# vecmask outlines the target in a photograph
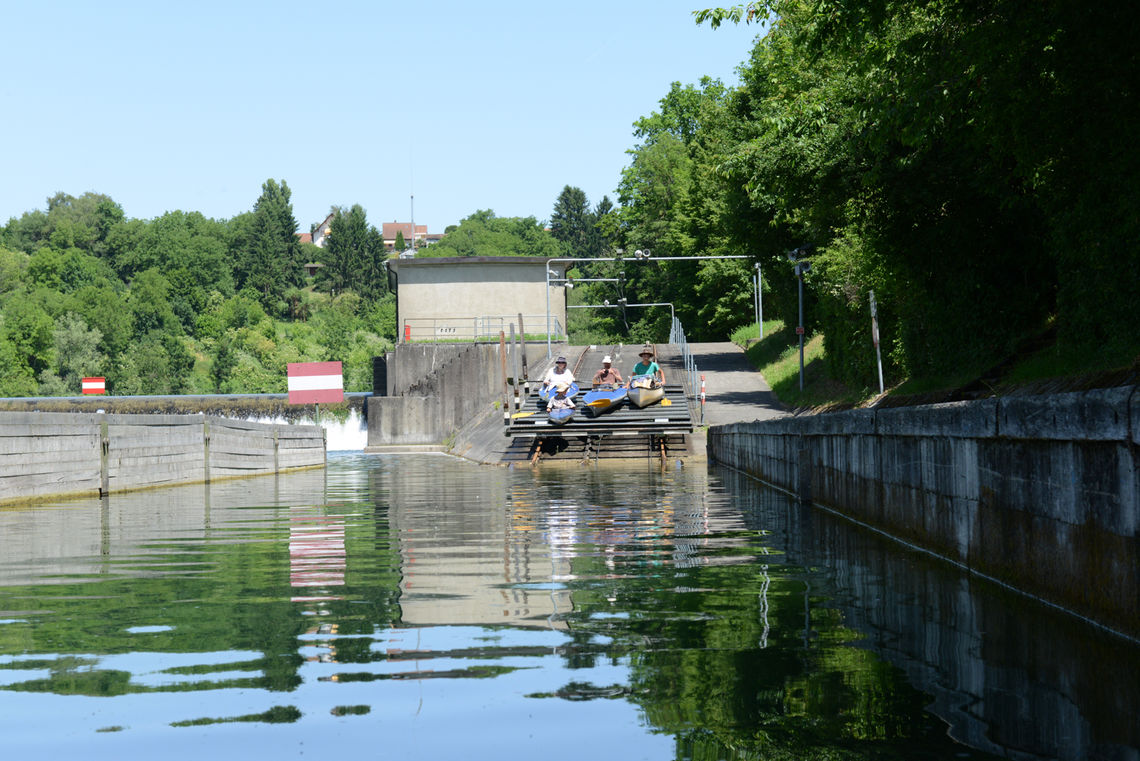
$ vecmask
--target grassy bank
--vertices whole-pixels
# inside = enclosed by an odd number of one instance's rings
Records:
[[[762,339],[755,323],[742,327],[732,334],[731,341],[744,348],[749,362],[760,371],[781,402],[789,407],[818,407],[838,404],[853,405],[870,395],[870,389],[853,390],[829,377],[825,368],[823,338],[820,334],[809,337],[804,346],[804,374],[802,391],[800,387],[800,363],[798,338],[793,327],[785,326],[780,320],[764,321]]]
[[[966,369],[948,375],[904,379],[887,388],[885,404],[928,403],[1015,393],[1061,392],[1140,383],[1140,358],[1128,352],[1090,356],[1062,355],[1047,333],[994,367]],[[732,333],[731,340],[743,348],[751,364],[761,372],[781,402],[791,408],[822,408],[860,406],[877,397],[878,387],[850,388],[827,374],[822,334],[812,336],[804,343],[804,388],[800,389],[799,346],[794,328],[775,320],[765,322],[762,339],[754,323]]]

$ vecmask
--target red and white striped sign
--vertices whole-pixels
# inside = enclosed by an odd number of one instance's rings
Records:
[[[342,362],[338,361],[325,362],[287,363],[288,389],[288,400],[290,404],[334,403],[344,401]]]
[[[84,377],[81,381],[82,394],[86,395],[91,394],[105,394],[105,377]]]

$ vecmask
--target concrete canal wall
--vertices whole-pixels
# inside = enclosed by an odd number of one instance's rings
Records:
[[[128,490],[274,473],[299,468],[324,465],[326,451],[324,431],[316,426],[271,425],[200,415],[171,415],[27,412],[0,412],[0,503],[68,495],[97,495]]]
[[[1135,637],[1140,636],[1140,482],[1140,398],[1135,386],[1037,397],[1014,397],[918,407],[861,410],[713,427],[708,434],[709,457],[882,530],[974,570]]]
[[[318,415],[314,404],[290,405],[287,394],[160,395],[0,398],[0,412],[47,412],[173,415],[193,415],[202,414],[234,420],[279,425],[318,425],[324,430],[327,452],[361,450],[366,447],[366,410],[372,392],[345,392],[345,402],[333,405],[321,405]]]
[[[723,470],[717,474],[740,507],[747,527],[764,534],[781,567],[822,569],[804,576],[810,599],[821,598],[825,607],[841,610],[843,626],[859,633],[849,644],[867,648],[904,671],[913,687],[931,697],[926,709],[943,718],[953,738],[1003,759],[1138,760],[1140,756],[1128,749],[1140,746],[1140,723],[1120,718],[1140,715],[1140,659],[1126,656],[1135,649],[1113,637],[1092,635],[1078,620],[1055,615],[1009,591],[988,589],[978,578],[956,573],[932,557],[897,550],[887,539],[853,528],[830,513],[790,502],[784,494],[760,486],[739,472]],[[803,616],[805,642],[815,615]],[[1013,701],[994,696],[1018,696]]]
[[[503,399],[503,371],[499,344],[466,344],[465,345],[401,344],[386,358],[387,396],[376,394],[370,397],[367,408],[368,446],[441,445],[464,425],[487,412],[495,402]],[[528,363],[529,376],[537,379],[546,368],[546,346],[524,345]],[[522,376],[522,363],[515,348],[507,345],[507,376],[512,385],[516,370]]]

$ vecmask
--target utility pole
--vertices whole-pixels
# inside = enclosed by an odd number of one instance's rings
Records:
[[[803,260],[814,252],[814,246],[807,244],[797,248],[787,254],[788,258],[794,265],[794,271],[798,284],[798,313],[799,318],[796,330],[799,344],[799,389],[802,393],[804,386],[804,337],[805,333],[804,322],[803,291],[803,276],[811,267],[811,262]]]

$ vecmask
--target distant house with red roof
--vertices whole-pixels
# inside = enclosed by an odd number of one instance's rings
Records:
[[[382,224],[381,234],[385,246],[388,251],[394,251],[398,234],[402,233],[406,243],[410,247],[413,240],[413,228],[412,223],[391,222]],[[323,248],[327,239],[331,222],[335,214],[329,214],[322,223],[313,227],[311,233],[297,233],[297,237],[301,242],[314,244]],[[428,233],[426,225],[415,225],[414,232],[414,237],[417,247],[421,248],[439,241],[445,236],[441,233]]]
[[[382,224],[382,237],[386,249],[390,251],[394,250],[398,234],[402,234],[404,241],[410,246],[413,240],[412,223],[388,222]],[[416,245],[426,245],[426,239],[428,235],[426,225],[415,225],[415,237]]]

